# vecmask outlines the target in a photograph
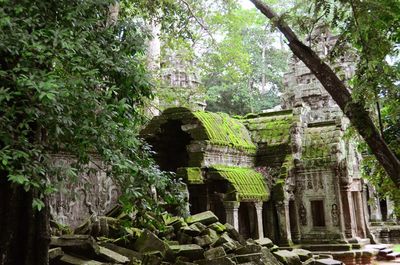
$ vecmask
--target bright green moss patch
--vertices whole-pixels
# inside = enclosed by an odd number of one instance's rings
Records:
[[[290,129],[292,125],[293,121],[292,115],[281,115],[277,116],[263,116],[249,119],[241,120],[249,130],[252,136],[254,142],[266,144],[270,146],[285,144],[289,143],[290,139]]]
[[[264,201],[268,199],[269,195],[264,178],[261,174],[250,168],[218,166],[215,166],[210,169],[212,173],[215,173],[227,180],[232,184],[239,197],[239,200],[260,200]]]
[[[202,124],[204,126],[210,143],[218,145],[235,147],[244,150],[255,152],[256,148],[255,144],[252,141],[249,133],[244,125],[238,120],[232,118],[226,114],[222,113],[214,113],[202,111],[197,111],[192,113]]]
[[[202,184],[204,183],[202,173],[201,168],[197,167],[186,167],[182,168],[178,168],[177,172],[177,176],[180,177],[186,181],[190,184]]]

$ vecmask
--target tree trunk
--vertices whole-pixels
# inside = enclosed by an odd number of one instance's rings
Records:
[[[275,22],[278,28],[289,42],[289,47],[292,51],[313,73],[332,97],[349,119],[351,123],[357,130],[369,146],[375,156],[397,187],[400,187],[400,162],[392,151],[391,151],[375,126],[367,111],[362,103],[353,101],[351,94],[345,85],[337,76],[329,66],[309,47],[302,43],[288,25],[267,5],[260,0],[250,0],[264,15]]]
[[[3,174],[0,178],[0,265],[48,265],[48,251],[50,239],[49,212],[49,207],[46,200],[45,206],[41,211],[37,211],[32,208],[33,192],[31,191],[26,192],[20,185],[12,185]]]

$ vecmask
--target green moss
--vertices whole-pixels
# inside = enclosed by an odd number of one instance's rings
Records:
[[[286,144],[290,142],[290,131],[293,121],[293,117],[290,111],[289,115],[282,115],[282,113],[278,116],[271,116],[271,115],[264,117],[262,116],[260,117],[243,120],[243,122],[250,131],[254,142],[261,144],[266,144],[270,147],[278,145]]]
[[[250,168],[218,166],[214,166],[209,170],[213,173],[217,174],[223,178],[229,181],[233,186],[238,196],[238,200],[268,200],[269,194],[264,178],[261,174]]]
[[[193,112],[193,114],[201,123],[204,127],[206,131],[208,138],[209,142],[216,145],[229,146],[248,151],[255,152],[256,148],[255,144],[252,141],[249,133],[244,125],[238,120],[234,119],[223,113],[214,113],[202,111]]]
[[[182,178],[190,184],[202,184],[204,183],[202,173],[201,168],[197,167],[185,167],[183,168],[178,168],[177,172],[177,176]]]

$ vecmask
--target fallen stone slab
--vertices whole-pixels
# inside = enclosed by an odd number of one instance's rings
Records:
[[[101,243],[100,245],[107,248],[124,256],[130,259],[131,260],[142,260],[143,256],[143,254],[133,250],[127,248],[121,247],[117,245],[110,243]]]
[[[261,260],[262,256],[262,254],[260,253],[253,253],[251,254],[237,255],[232,258],[239,264],[247,262],[259,262]]]
[[[75,257],[67,254],[66,254],[62,256],[60,260],[63,264],[76,265],[106,265],[109,263],[105,263],[94,260],[87,259]]]
[[[204,248],[205,247],[209,246],[210,245],[214,242],[210,236],[206,235],[202,236],[199,236],[194,238],[195,243],[200,246]]]
[[[205,225],[209,225],[218,221],[218,217],[212,212],[210,211],[207,211],[200,213],[187,217],[185,221],[189,224],[189,225],[194,223],[199,222]]]
[[[341,265],[344,264],[340,261],[332,259],[317,259],[314,264],[317,265]]]
[[[267,238],[263,238],[255,240],[256,243],[264,247],[264,246],[270,248],[274,246],[274,245],[271,239]]]
[[[277,259],[277,260],[281,262],[285,265],[301,265],[301,262],[299,256],[294,253],[287,250],[280,250],[273,252],[273,254]]]
[[[61,248],[62,247],[59,247],[50,249],[49,250],[48,252],[49,260],[51,260],[61,257],[64,253]]]
[[[156,255],[147,254],[143,256],[142,263],[140,264],[145,265],[160,265],[162,262],[162,258]]]
[[[64,236],[56,237],[51,237],[50,246],[53,247],[60,247],[64,250],[67,250],[79,254],[83,253],[92,256],[97,255],[99,252],[99,246],[95,240],[94,239],[94,238],[88,235],[62,235]]]
[[[216,222],[212,224],[207,227],[217,232],[218,233],[222,233],[227,230],[226,229],[225,225],[223,225],[223,224],[219,222]]]
[[[135,250],[142,253],[153,251],[160,251],[161,254],[162,252],[163,257],[166,253],[168,248],[167,244],[160,239],[154,234],[148,230],[144,230],[140,237],[138,238],[133,246],[134,250]]]
[[[245,239],[243,237],[231,224],[227,223],[225,225],[227,233],[228,233],[230,237],[239,242],[243,245],[246,243]]]
[[[181,256],[189,258],[190,261],[202,259],[204,258],[204,249],[199,246],[195,244],[187,244],[185,245],[174,245],[170,246],[170,248],[176,256]]]
[[[204,260],[206,259],[194,261],[195,264],[202,265],[235,265],[235,261],[234,263],[230,258],[224,257],[220,257],[222,258],[219,258],[211,260]]]
[[[102,258],[110,262],[116,263],[120,263],[124,264],[129,262],[130,260],[129,258],[118,253],[105,247],[100,246],[99,255]]]
[[[201,232],[197,226],[191,225],[190,226],[186,226],[181,228],[181,231],[186,234],[192,236],[192,237],[200,235]]]
[[[282,265],[271,252],[267,247],[262,247],[261,251],[262,255],[262,259],[263,265]]]
[[[215,248],[211,248],[208,250],[204,252],[204,256],[206,260],[212,260],[217,258],[226,256],[226,253],[223,247],[217,247]]]
[[[253,244],[249,244],[245,246],[243,246],[235,250],[235,254],[242,255],[246,254],[259,253],[261,252],[261,248],[263,248],[259,245]]]
[[[293,249],[292,252],[299,256],[300,260],[303,262],[313,257],[313,256],[312,252],[307,250],[301,249]]]

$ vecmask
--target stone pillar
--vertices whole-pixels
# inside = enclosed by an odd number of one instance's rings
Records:
[[[362,195],[360,191],[356,192],[356,197],[355,199],[357,200],[356,204],[357,210],[355,211],[358,216],[356,217],[357,223],[358,236],[362,237],[360,238],[365,238],[366,236],[366,228],[364,218],[364,210],[362,200]]]
[[[292,243],[290,228],[289,209],[289,204],[288,200],[283,202],[277,202],[276,205],[278,219],[279,225],[279,231],[281,240],[280,241],[281,245],[285,245],[289,246],[293,244]]]
[[[369,201],[366,203],[369,203],[370,211],[370,219],[368,219],[372,222],[381,222],[382,220],[382,216],[380,206],[379,198],[376,193],[372,185],[369,184],[367,185],[368,189],[368,193]]]
[[[394,202],[388,197],[386,197],[387,211],[387,221],[395,221],[396,219],[394,213]]]
[[[259,239],[262,238],[264,238],[263,223],[263,219],[262,215],[263,209],[263,202],[256,202],[254,203],[256,211],[257,225],[257,235]]]
[[[355,227],[354,223],[354,210],[352,197],[351,192],[348,187],[344,187],[341,191],[342,206],[344,223],[345,227],[345,232],[346,238],[353,238],[355,237],[355,233],[354,228]]]
[[[239,219],[238,212],[240,204],[240,202],[234,201],[225,201],[223,202],[226,214],[226,222],[230,224],[238,231],[239,231]]]

